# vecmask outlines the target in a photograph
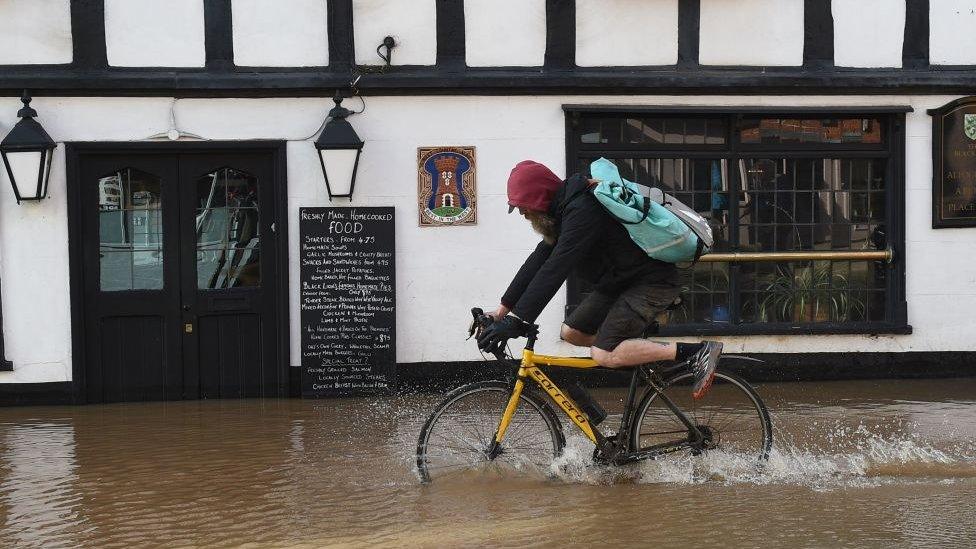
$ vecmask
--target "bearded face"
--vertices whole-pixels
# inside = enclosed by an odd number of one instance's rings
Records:
[[[532,228],[539,234],[540,234],[545,242],[550,245],[554,245],[558,234],[556,226],[555,218],[548,214],[543,212],[533,211],[527,211],[522,214],[531,224]]]

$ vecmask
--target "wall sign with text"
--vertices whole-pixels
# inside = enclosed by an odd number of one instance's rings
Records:
[[[933,121],[933,228],[960,227],[976,227],[976,97],[965,97],[928,111]]]
[[[302,376],[302,395],[308,397],[365,394],[390,391],[395,385],[395,264],[394,211],[393,207],[317,207],[300,209],[301,358]]]
[[[421,227],[452,225],[474,225],[477,220],[477,201],[475,147],[419,147],[417,156],[418,176],[418,199],[419,223]]]

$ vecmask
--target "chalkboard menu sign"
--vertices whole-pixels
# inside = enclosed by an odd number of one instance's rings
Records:
[[[966,97],[952,102],[942,107],[928,111],[933,120],[933,228],[954,227],[976,227],[976,97]]]
[[[326,207],[300,209],[301,346],[302,394],[309,397],[347,395],[383,392],[392,388],[395,382],[395,312],[394,209],[390,207]]]

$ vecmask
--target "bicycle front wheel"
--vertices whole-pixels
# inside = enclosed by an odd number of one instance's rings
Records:
[[[665,381],[661,392],[651,389],[645,394],[637,408],[631,432],[632,449],[652,452],[656,449],[666,449],[669,453],[661,455],[677,456],[719,451],[738,461],[760,464],[768,458],[772,442],[772,425],[767,408],[750,384],[738,376],[720,369],[716,373],[712,387],[703,399],[697,401],[691,397],[692,373],[680,373]],[[692,444],[691,431],[660,397],[662,391],[698,428],[706,439]],[[677,447],[682,451],[673,451]]]
[[[564,443],[561,424],[548,404],[527,390],[522,392],[518,406],[501,444],[493,450],[492,445],[498,425],[512,393],[512,386],[499,380],[469,384],[453,391],[440,403],[425,424],[420,434],[417,450],[417,468],[421,481],[428,482],[436,478],[468,473],[474,470],[503,471],[507,470],[544,472],[555,457],[561,453]]]

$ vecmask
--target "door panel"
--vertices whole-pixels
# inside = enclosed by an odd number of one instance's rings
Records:
[[[94,155],[85,159],[81,166],[84,282],[84,304],[86,315],[86,399],[91,402],[173,399],[182,397],[181,341],[177,331],[179,322],[179,239],[163,236],[178,229],[178,174],[175,155]]]
[[[231,154],[193,153],[166,154],[142,153],[81,155],[80,159],[82,243],[85,326],[85,394],[89,402],[274,396],[283,395],[285,383],[277,364],[277,317],[273,299],[277,278],[274,230],[274,158],[271,152]]]
[[[272,296],[276,278],[273,220],[273,163],[270,155],[245,154],[181,156],[181,228],[191,238],[183,238],[181,250],[181,276],[184,323],[195,325],[194,335],[185,338],[184,369],[200,373],[194,385],[202,398],[276,396],[280,385],[277,375],[275,345],[277,319]]]
[[[178,369],[165,367],[172,358],[167,356],[166,347],[165,321],[163,316],[135,316],[119,317],[103,317],[100,327],[101,343],[101,387],[104,401],[124,401],[163,400],[168,397],[179,398],[177,393],[167,394],[165,387],[181,388],[182,378]]]
[[[261,342],[262,322],[257,314],[213,315],[199,316],[199,363],[206,365],[201,374],[201,397],[217,397],[274,396],[274,386],[265,386],[265,381],[262,374],[263,370]]]

